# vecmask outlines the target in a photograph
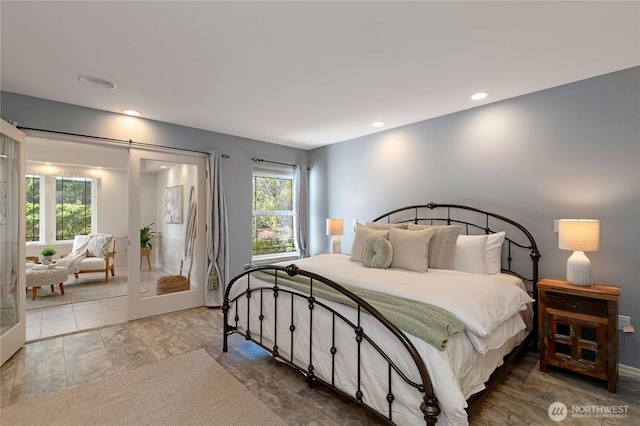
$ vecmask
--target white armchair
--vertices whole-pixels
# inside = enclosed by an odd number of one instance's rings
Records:
[[[81,246],[86,245],[86,256],[77,262],[75,270],[73,272],[76,279],[80,273],[88,273],[105,272],[105,283],[109,282],[109,272],[111,272],[111,276],[115,276],[114,258],[116,253],[115,248],[115,240],[112,234],[92,234],[88,235],[83,235],[75,236],[72,251],[74,254]]]

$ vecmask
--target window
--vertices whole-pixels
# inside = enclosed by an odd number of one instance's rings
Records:
[[[253,257],[274,255],[287,253],[292,254],[296,253],[293,236],[293,221],[294,217],[293,206],[293,175],[292,170],[258,168],[254,168],[253,173],[252,225],[253,245],[252,253]]]
[[[40,177],[35,175],[26,175],[26,241],[29,242],[40,241]]]
[[[48,244],[58,241],[72,241],[75,235],[85,235],[92,232],[95,219],[95,192],[96,186],[92,178],[76,177],[62,177],[28,174],[26,178],[26,241]]]
[[[56,241],[73,240],[75,235],[86,235],[91,233],[91,218],[92,214],[91,191],[91,179],[83,178],[72,178],[56,177],[56,223],[55,229]]]

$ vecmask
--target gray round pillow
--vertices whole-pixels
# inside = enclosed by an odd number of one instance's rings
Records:
[[[387,239],[380,237],[373,237],[366,240],[363,250],[362,257],[364,266],[370,268],[377,268],[384,269],[389,267],[392,261],[393,253],[393,248],[391,244]]]

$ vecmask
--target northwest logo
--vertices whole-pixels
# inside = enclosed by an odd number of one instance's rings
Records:
[[[556,422],[560,422],[566,418],[568,413],[568,410],[565,404],[561,402],[555,402],[549,405],[548,411],[548,415],[550,419]]]

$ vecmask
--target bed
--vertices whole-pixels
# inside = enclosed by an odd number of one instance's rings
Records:
[[[358,224],[351,255],[330,254],[301,259],[293,263],[251,267],[231,280],[225,292],[223,350],[227,352],[229,336],[238,334],[264,348],[275,358],[300,371],[311,386],[319,382],[369,410],[390,424],[465,425],[521,352],[529,346],[537,347],[536,307],[539,253],[534,238],[523,226],[506,217],[467,206],[431,203],[400,208],[380,216],[365,225]]]

